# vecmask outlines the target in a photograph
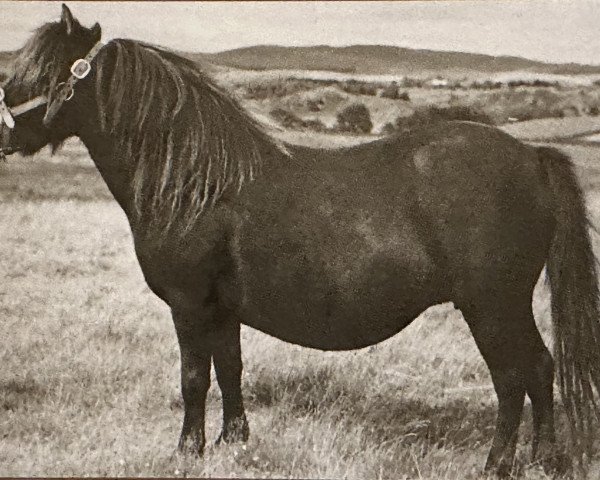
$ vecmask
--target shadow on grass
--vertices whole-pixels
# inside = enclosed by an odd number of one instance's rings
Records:
[[[0,383],[0,409],[7,411],[15,411],[31,403],[39,403],[43,401],[47,393],[47,389],[32,378],[25,378],[19,379],[17,378],[6,381]]]
[[[308,416],[334,425],[342,431],[361,430],[365,444],[381,446],[387,444],[402,448],[415,446],[421,455],[440,450],[475,450],[481,447],[485,450],[489,447],[495,431],[497,404],[494,393],[471,391],[459,396],[427,397],[424,389],[421,398],[417,389],[413,387],[409,393],[390,385],[388,389],[378,388],[376,375],[368,375],[373,378],[373,385],[348,382],[340,370],[326,365],[293,371],[286,375],[277,373],[246,380],[244,391],[249,410],[264,408],[278,410],[298,418]],[[523,447],[520,453],[523,462],[528,463],[532,438],[532,415],[530,403],[525,403],[519,431],[519,442]],[[570,430],[562,402],[557,399],[555,406],[558,447],[567,447],[570,441]]]
[[[325,367],[292,372],[287,375],[252,379],[244,385],[244,393],[249,409],[282,407],[295,416],[311,415],[328,418],[338,425],[360,426],[370,441],[380,444],[384,442],[399,442],[404,445],[423,444],[436,448],[459,448],[489,443],[493,435],[496,416],[496,403],[489,401],[487,393],[485,399],[475,397],[472,393],[462,398],[415,398],[415,394],[406,394],[392,386],[386,391],[348,384],[334,368]]]

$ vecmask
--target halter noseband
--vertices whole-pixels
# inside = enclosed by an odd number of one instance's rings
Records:
[[[49,104],[44,119],[45,124],[50,123],[65,102],[70,100],[74,94],[74,87],[77,82],[87,77],[91,70],[91,62],[105,44],[99,41],[84,58],[76,60],[70,69],[71,75],[68,80],[59,84],[55,96],[39,96],[13,107],[9,108],[5,102],[5,91],[0,86],[0,124],[5,123],[9,129],[15,128],[15,122],[14,118],[19,116],[44,104]]]

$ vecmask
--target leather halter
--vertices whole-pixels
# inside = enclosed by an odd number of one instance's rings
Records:
[[[16,106],[9,108],[5,102],[5,91],[0,86],[0,124],[5,123],[9,129],[15,128],[15,122],[14,118],[45,104],[49,105],[43,120],[46,126],[51,122],[65,102],[70,100],[74,94],[74,87],[77,82],[87,77],[91,70],[91,62],[96,56],[104,44],[99,41],[84,58],[76,60],[71,67],[71,75],[68,80],[59,84],[54,95],[46,96],[38,96]]]

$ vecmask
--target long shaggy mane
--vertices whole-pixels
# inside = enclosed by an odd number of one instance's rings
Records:
[[[118,141],[114,154],[119,156],[118,160],[130,166],[135,206],[140,219],[163,223],[167,227],[175,221],[189,228],[207,208],[212,206],[228,192],[239,192],[242,187],[258,175],[266,157],[276,151],[285,153],[285,148],[274,140],[232,99],[218,87],[192,62],[173,53],[151,45],[128,40],[113,40],[106,46],[97,67],[96,88],[101,130]]]

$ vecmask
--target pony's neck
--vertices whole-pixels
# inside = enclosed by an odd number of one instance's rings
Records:
[[[137,42],[115,40],[99,54],[95,82],[88,83],[87,99],[97,107],[95,112],[87,112],[79,135],[86,146],[111,191],[131,219],[139,218],[141,222],[162,222],[165,227],[176,223],[190,225],[225,196],[234,195],[271,167],[288,157],[285,148],[270,136],[232,98],[196,69],[194,64],[171,53]]]
[[[80,128],[77,136],[86,147],[90,156],[110,191],[131,222],[136,216],[135,212],[137,208],[133,184],[134,174],[138,165],[133,162],[131,158],[118,150],[119,139],[113,134],[107,132],[102,129],[96,113],[87,112],[86,117],[81,119]],[[258,175],[267,175],[271,169],[290,164],[290,155],[286,150],[285,145],[278,145],[266,141],[259,144],[259,149],[262,160],[261,171]],[[141,157],[138,161],[145,161]]]
[[[95,164],[104,181],[117,202],[129,218],[133,210],[133,194],[131,186],[131,173],[132,169],[118,154],[115,148],[115,141],[107,135],[102,133],[99,126],[87,125],[80,132],[78,136],[86,147],[91,158]]]

